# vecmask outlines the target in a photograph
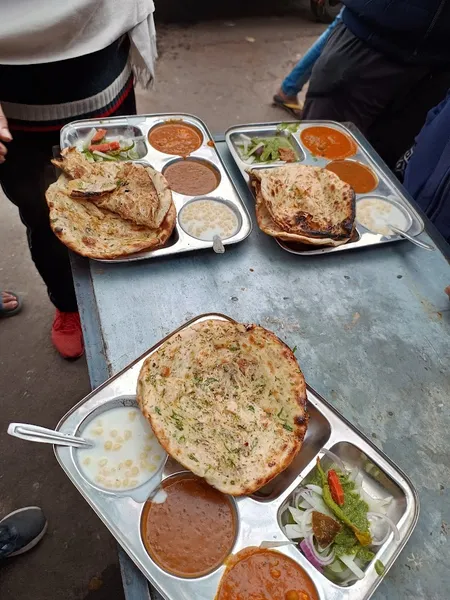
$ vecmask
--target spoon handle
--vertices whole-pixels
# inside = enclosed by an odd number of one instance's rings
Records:
[[[20,423],[11,423],[8,427],[7,433],[12,436],[29,441],[67,446],[72,446],[78,448],[87,448],[92,446],[92,443],[82,438],[58,432],[57,431],[30,424]]]
[[[215,253],[217,253],[221,254],[225,252],[225,248],[220,237],[216,234],[213,238],[213,249]]]
[[[422,241],[410,235],[404,231],[390,224],[388,226],[391,230],[409,241],[419,247],[426,250],[434,251],[435,247],[432,245]]]

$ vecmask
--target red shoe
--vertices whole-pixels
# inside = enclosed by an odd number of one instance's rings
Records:
[[[64,358],[71,359],[80,357],[84,351],[83,337],[80,320],[78,312],[61,312],[57,308],[52,328],[51,338],[54,345],[59,352]]]

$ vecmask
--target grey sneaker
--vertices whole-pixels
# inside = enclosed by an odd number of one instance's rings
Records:
[[[19,509],[9,514],[0,521],[0,558],[16,556],[26,552],[35,546],[42,538],[46,532],[48,523],[42,510],[38,507],[33,506]]]

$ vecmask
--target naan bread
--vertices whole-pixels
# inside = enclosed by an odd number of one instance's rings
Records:
[[[328,238],[314,238],[311,236],[303,236],[286,232],[281,229],[273,220],[261,196],[260,192],[258,192],[256,202],[256,216],[258,225],[263,232],[273,237],[289,242],[321,246],[338,246],[346,243],[348,240],[335,240]]]
[[[251,494],[264,485],[287,467],[300,449],[307,429],[306,390],[304,378],[291,350],[272,333],[259,326],[213,320],[209,320],[185,329],[166,342],[144,362],[138,379],[137,400],[143,413],[149,421],[156,436],[168,453],[184,466],[224,493],[235,495]]]
[[[355,215],[355,195],[351,187],[333,173],[321,168],[296,164],[266,169],[249,169],[251,180],[257,194],[260,195],[274,223],[284,232],[301,236],[307,239],[323,238],[322,245],[329,243],[329,239],[337,241],[349,241],[353,231]]]
[[[104,195],[94,200],[97,205],[117,213],[123,218],[154,229],[160,226],[172,203],[172,196],[167,182],[162,174],[156,172],[152,167],[145,167],[141,164],[125,163],[118,172],[117,179],[117,188],[112,194]]]
[[[164,245],[172,233],[176,219],[176,210],[173,202],[164,220],[159,229],[151,229],[123,219],[119,215],[99,207],[91,201],[80,198],[74,199],[69,196],[67,187],[68,179],[62,174],[59,179],[49,187],[46,193],[47,202],[50,210],[50,222],[52,229],[58,238],[72,250],[84,256],[96,259],[112,259],[144,250],[152,250]]]
[[[72,179],[77,180],[82,180],[93,185],[96,183],[113,185],[113,190],[117,186],[116,181],[118,171],[122,165],[116,162],[93,162],[88,160],[84,154],[80,152],[74,147],[71,147],[61,150],[61,159],[53,159],[50,161]]]
[[[123,218],[138,224],[154,229],[160,227],[172,203],[172,193],[164,176],[149,166],[128,162],[90,162],[84,155],[74,148],[67,148],[61,152],[62,160],[54,159],[52,163],[64,171],[72,179],[67,185],[71,197],[91,200],[101,207],[116,213]]]

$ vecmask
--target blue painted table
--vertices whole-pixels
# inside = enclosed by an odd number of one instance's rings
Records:
[[[409,543],[374,595],[375,600],[444,600],[450,597],[448,526],[450,522],[450,461],[448,453],[450,378],[450,304],[443,290],[450,282],[450,267],[441,252],[426,252],[404,241],[363,250],[308,257],[289,255],[255,226],[250,238],[238,245],[229,247],[223,256],[208,251],[134,263],[108,264],[73,257],[73,270],[84,333],[91,383],[94,388],[127,365],[173,329],[199,313],[221,312],[243,322],[256,322],[272,330],[294,348],[308,383],[365,433],[412,478],[423,505],[419,523]],[[123,551],[119,551],[126,600],[159,598]],[[254,201],[222,141],[217,145],[254,218]]]

